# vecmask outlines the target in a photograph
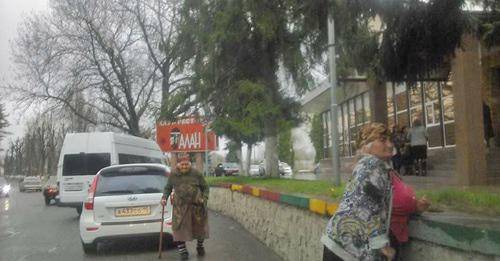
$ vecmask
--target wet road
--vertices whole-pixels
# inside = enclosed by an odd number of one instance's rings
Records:
[[[105,260],[158,260],[157,253],[158,239],[127,240],[103,243],[98,246],[98,255],[84,255],[81,245],[79,234],[79,220],[76,211],[70,208],[61,208],[54,206],[45,206],[42,193],[20,193],[16,187],[9,198],[0,198],[0,261],[17,261],[26,260],[41,261],[48,260],[52,261]],[[188,249],[191,255],[189,260],[222,261],[244,261],[248,260],[273,261],[283,260],[272,251],[260,242],[241,226],[231,219],[210,211],[209,223],[210,221],[211,238],[206,241],[207,256],[200,258],[196,257],[195,242],[188,243]],[[177,250],[173,246],[169,246],[163,253],[163,260],[178,260]]]

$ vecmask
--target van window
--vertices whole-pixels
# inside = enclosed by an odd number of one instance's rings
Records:
[[[161,163],[161,159],[160,158],[156,158],[144,156],[127,154],[119,154],[119,164],[125,164],[144,163]]]
[[[132,173],[124,173],[112,172],[101,175],[98,182],[95,196],[105,196],[129,194],[139,194],[162,193],[167,181],[164,171],[150,170]]]
[[[95,175],[99,170],[105,167],[110,166],[110,153],[92,153],[86,154],[82,153],[80,154],[68,154],[64,156],[63,169],[63,176],[91,175]]]

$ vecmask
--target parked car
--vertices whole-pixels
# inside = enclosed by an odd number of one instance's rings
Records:
[[[57,180],[57,176],[50,176],[48,180],[43,188],[43,194],[46,206],[47,205],[49,205],[51,201],[52,200],[56,201],[56,196],[58,195],[59,189],[58,191]]]
[[[282,175],[291,176],[293,173],[292,169],[287,163],[279,161],[278,169],[281,176]],[[264,162],[262,162],[259,166],[259,171],[260,175],[265,175],[266,171]]]
[[[42,191],[42,185],[41,178],[37,176],[29,176],[24,178],[22,182],[20,182],[19,188],[21,192],[30,191]]]
[[[292,176],[291,175],[293,174],[292,169],[287,163],[283,162],[279,162],[279,169],[280,175]]]
[[[260,170],[260,166],[256,164],[251,164],[253,165],[250,165],[249,175],[252,176],[259,176],[261,175]]]
[[[112,166],[101,169],[94,177],[86,199],[83,204],[83,208],[80,218],[80,234],[82,246],[85,253],[95,253],[99,242],[110,240],[119,237],[133,237],[158,236],[160,229],[160,221],[164,225],[164,233],[171,234],[172,206],[172,195],[165,206],[164,220],[161,220],[161,206],[160,201],[170,172],[166,166],[158,164],[129,164]]]
[[[239,172],[239,165],[237,163],[227,162],[225,163],[223,163],[224,173],[225,176],[237,175]]]
[[[7,197],[9,197],[11,188],[11,186],[4,177],[0,177],[0,196]]]

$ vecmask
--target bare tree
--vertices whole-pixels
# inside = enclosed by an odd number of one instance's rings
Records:
[[[146,46],[148,55],[152,63],[157,69],[158,76],[161,80],[161,97],[160,120],[171,119],[187,111],[197,103],[196,99],[190,99],[195,93],[191,83],[191,71],[189,68],[194,52],[185,52],[186,48],[181,48],[184,43],[179,34],[179,27],[181,23],[180,9],[181,5],[181,1],[177,0],[137,0],[133,1],[121,1],[122,8],[133,16],[142,36],[142,40]]]
[[[185,98],[191,94],[180,90],[188,87],[188,76],[181,73],[183,68],[182,64],[188,58],[172,58],[171,54],[178,54],[168,48],[174,48],[173,42],[174,30],[168,17],[169,12],[162,9],[168,2],[156,1],[136,1],[135,6],[126,5],[126,1],[68,0],[52,0],[50,13],[45,15],[34,15],[26,19],[21,27],[13,48],[19,84],[9,86],[16,91],[18,100],[30,104],[34,101],[43,102],[53,107],[65,108],[92,125],[102,124],[116,128],[137,136],[141,135],[141,123],[156,102],[155,98],[159,92],[157,87],[161,85],[165,103],[172,101],[171,95],[175,93],[183,93]],[[186,109],[185,102],[176,96],[179,106],[162,106],[170,109],[174,113],[179,113]],[[88,110],[82,111],[76,107],[76,100]],[[156,20],[144,18],[155,13]],[[177,78],[172,78],[176,75],[182,75]]]

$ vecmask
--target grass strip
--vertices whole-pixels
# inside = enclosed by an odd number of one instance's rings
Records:
[[[457,187],[443,188],[432,190],[416,190],[417,197],[426,196],[432,203],[430,211],[435,211],[454,210],[474,214],[499,217],[500,213],[500,187],[482,186],[480,187]],[[207,177],[207,182],[211,185],[223,183],[227,183],[243,185],[248,185],[254,187],[267,189],[273,191],[301,195],[306,195],[311,197],[329,201],[338,202],[342,196],[344,190],[344,186],[336,187],[331,183],[327,181],[316,181],[284,179],[264,177],[249,177],[234,176],[230,177]]]

